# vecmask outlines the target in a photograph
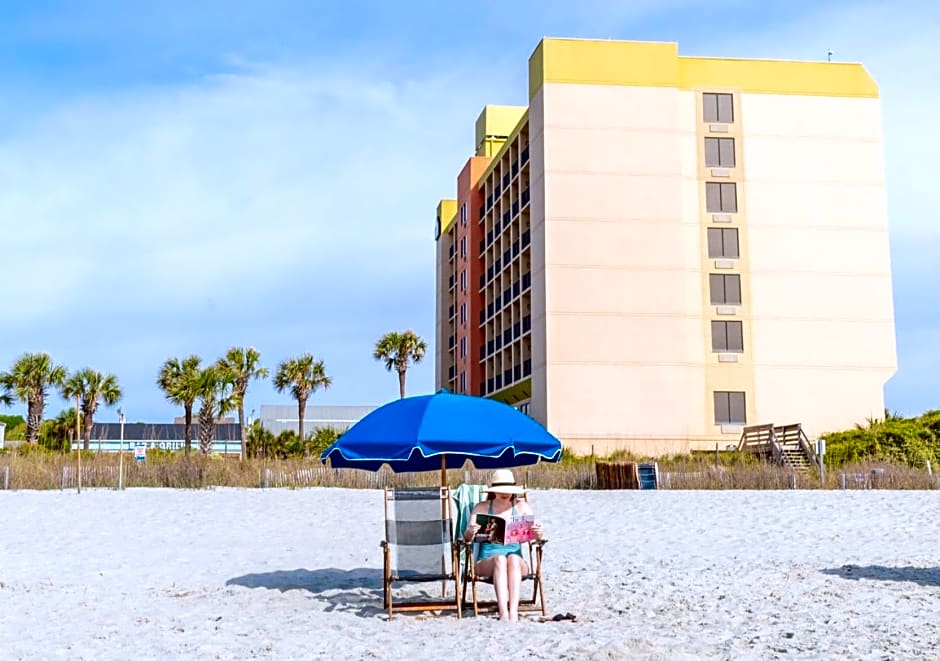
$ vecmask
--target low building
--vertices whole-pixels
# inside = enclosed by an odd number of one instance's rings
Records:
[[[304,428],[305,435],[320,427],[328,427],[341,431],[346,430],[376,408],[378,408],[374,406],[332,405],[325,406],[309,406],[305,407]],[[260,418],[263,428],[276,435],[287,430],[297,432],[299,422],[297,405],[262,405]]]
[[[122,424],[116,423],[94,423],[91,430],[89,446],[90,451],[116,452],[122,447],[129,452],[142,443],[147,449],[182,450],[185,446],[185,425],[168,423],[125,423],[122,431]],[[241,427],[236,424],[216,424],[212,449],[213,454],[239,455],[241,448]],[[199,424],[193,423],[191,432],[193,449],[199,451]],[[71,443],[73,451],[83,446],[84,440]]]

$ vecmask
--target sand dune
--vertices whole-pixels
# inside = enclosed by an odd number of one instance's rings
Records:
[[[71,659],[446,658],[486,659],[518,653],[537,658],[936,658],[940,653],[940,539],[935,492],[728,491],[724,492],[534,492],[531,500],[549,535],[545,567],[549,612],[575,612],[579,621],[499,623],[489,617],[418,617],[406,614],[386,622],[381,600],[382,493],[336,489],[179,491],[142,489],[126,491],[0,492],[0,656],[4,659],[67,658]]]

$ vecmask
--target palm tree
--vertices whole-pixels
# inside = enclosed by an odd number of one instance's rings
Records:
[[[222,359],[217,363],[220,368],[227,372],[234,383],[232,397],[238,412],[238,417],[241,434],[241,458],[247,458],[247,430],[245,425],[244,408],[244,401],[249,381],[253,379],[267,378],[268,370],[258,365],[260,358],[260,353],[254,348],[231,347]]]
[[[28,444],[38,443],[48,389],[53,386],[61,386],[67,375],[65,367],[55,364],[47,353],[26,353],[18,358],[10,371],[0,373],[0,389],[3,393],[2,397],[5,402],[10,402],[14,398],[27,403],[27,427],[26,440]]]
[[[177,405],[184,407],[185,425],[184,434],[186,455],[190,454],[192,442],[192,419],[193,407],[197,397],[196,386],[200,372],[199,367],[202,358],[195,355],[191,355],[182,360],[175,358],[168,359],[162,366],[156,383],[164,392],[167,399]]]
[[[332,383],[332,378],[326,375],[323,360],[315,360],[311,354],[307,353],[298,357],[285,360],[278,366],[274,379],[274,385],[279,394],[289,388],[292,395],[297,401],[299,422],[298,427],[298,436],[302,443],[304,437],[303,432],[306,403],[310,394],[320,389],[327,389]]]
[[[230,375],[217,365],[206,368],[200,372],[196,382],[196,389],[197,397],[200,403],[199,414],[199,442],[200,452],[205,455],[211,454],[217,420],[233,409],[234,403],[232,388],[233,382]]]
[[[110,374],[105,375],[90,368],[85,368],[75,373],[67,379],[61,387],[62,396],[68,400],[79,399],[82,416],[83,450],[89,450],[89,444],[94,415],[102,401],[109,406],[116,404],[122,397],[122,392],[114,375]]]
[[[405,398],[405,392],[406,373],[410,362],[414,364],[420,363],[426,353],[427,347],[426,342],[412,331],[408,330],[400,333],[396,332],[387,333],[378,340],[375,346],[374,359],[385,361],[385,366],[388,371],[397,371],[399,376],[400,397]]]

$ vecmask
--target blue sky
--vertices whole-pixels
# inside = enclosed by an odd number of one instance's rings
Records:
[[[433,216],[437,199],[454,195],[456,174],[473,148],[473,123],[483,104],[526,104],[527,58],[542,35],[677,41],[683,55],[825,59],[864,62],[881,87],[900,370],[885,388],[888,408],[910,415],[940,406],[940,193],[936,180],[940,79],[940,2],[748,2],[683,0],[495,2],[318,2],[295,0],[256,2],[167,0],[157,3],[33,0],[27,4],[0,0],[0,257],[6,277],[0,295],[0,370],[25,351],[46,351],[71,370],[86,366],[117,375],[126,393],[123,404],[130,420],[160,421],[178,414],[152,383],[163,360],[195,352],[211,362],[232,345],[254,345],[271,369],[284,358],[308,351],[323,359],[335,383],[310,403],[371,405],[397,397],[397,380],[370,357],[374,341],[385,331],[411,327],[430,341],[433,337]],[[433,390],[433,355],[409,372],[409,393]],[[247,408],[292,401],[263,382],[250,389]],[[65,404],[53,396],[46,413],[54,416]],[[98,420],[116,419],[115,412],[102,410]]]

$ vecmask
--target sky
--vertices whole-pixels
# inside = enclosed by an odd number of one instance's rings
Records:
[[[439,199],[455,196],[456,175],[473,150],[475,119],[485,104],[527,104],[527,58],[543,36],[676,41],[682,55],[826,60],[864,62],[881,89],[899,371],[885,387],[887,408],[907,416],[940,407],[940,187],[936,183],[940,136],[940,57],[940,4],[931,0],[886,2],[681,0],[493,2],[324,2],[292,0],[129,3],[122,0],[0,0],[0,260],[5,278],[0,289],[0,371],[25,352],[45,351],[72,371],[87,366],[117,376],[125,394],[122,404],[129,421],[166,422],[179,413],[154,384],[163,361],[195,353],[211,363],[231,346],[255,346],[271,371],[284,359],[308,352],[323,360],[333,386],[312,396],[310,404],[376,405],[398,397],[398,379],[372,358],[373,343],[385,332],[412,328],[430,343],[427,359],[407,372],[409,394],[433,391],[434,285],[433,215]],[[265,380],[250,386],[245,410],[294,401]],[[51,418],[67,404],[53,394],[45,415]],[[116,411],[101,408],[97,421],[117,420]],[[20,403],[0,413],[26,413]]]

